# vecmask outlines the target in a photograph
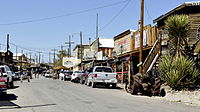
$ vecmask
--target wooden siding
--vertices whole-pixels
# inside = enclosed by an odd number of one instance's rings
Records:
[[[197,36],[197,31],[199,27],[200,29],[200,13],[195,13],[197,14],[189,14],[190,24],[190,29],[188,39],[189,37],[189,42],[190,44],[194,43],[197,39],[196,40]]]
[[[139,43],[135,43],[137,42],[135,41],[139,42],[139,39],[135,36],[139,34],[139,31],[134,31],[136,32],[129,32],[129,34],[125,33],[119,34],[119,36],[116,36],[118,37],[114,39],[114,51],[115,51],[117,55],[119,55],[131,52],[138,49],[140,48],[138,46],[137,48],[135,47],[136,45],[137,44],[137,47]],[[154,45],[154,44],[157,39],[157,28],[156,26],[152,27],[150,26],[152,25],[148,25],[144,27],[144,29],[146,32],[146,44],[144,48],[150,47]],[[127,35],[124,35],[125,34]]]
[[[148,25],[144,27],[144,29],[146,32],[146,45],[144,45],[144,47],[147,46],[145,47],[153,46],[153,45],[157,39],[157,27],[153,26],[155,27],[151,27],[151,25]],[[134,46],[132,46],[132,50],[140,49],[139,48],[138,46],[136,49],[136,44],[139,45],[139,44],[139,40],[137,41],[136,41],[137,39],[136,40],[136,35],[140,34],[139,33],[139,30],[135,32],[134,31],[133,40],[132,39],[133,43]],[[143,38],[145,38],[144,36]],[[137,44],[136,42],[137,42],[138,42]]]
[[[125,35],[122,36],[124,37],[119,38],[114,41],[114,50],[118,56],[119,55],[120,55],[124,53],[132,51],[131,47],[132,37],[130,32],[129,34]]]

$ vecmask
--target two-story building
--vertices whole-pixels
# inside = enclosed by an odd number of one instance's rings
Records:
[[[128,30],[124,32],[123,32],[118,35],[114,37],[114,47],[113,54],[114,62],[112,65],[112,66],[116,72],[117,72],[120,77],[120,80],[122,83],[128,78],[130,82],[130,75],[133,75],[139,72],[139,66],[138,68],[139,61],[139,57],[140,39],[140,35],[139,30],[137,31],[132,30]],[[145,60],[148,55],[148,54],[155,42],[157,38],[156,33],[156,27],[151,27],[151,25],[148,25],[144,27],[143,36],[143,61]]]
[[[73,66],[73,71],[82,70],[84,69],[81,63],[82,61],[83,63],[84,57],[83,59],[84,55],[88,54],[87,53],[90,49],[89,45],[76,45],[74,49],[73,50],[73,56],[74,54],[73,59],[74,57]]]
[[[114,40],[111,38],[99,38],[95,39],[90,45],[90,47],[89,51],[86,52],[84,56],[83,62],[84,64],[84,68],[87,68],[99,65],[104,65],[109,66],[109,62],[108,62],[111,57],[112,59],[112,54],[114,47]]]
[[[8,64],[13,64],[13,53],[11,51],[5,52],[7,51],[0,51],[0,64],[5,64],[10,65]]]

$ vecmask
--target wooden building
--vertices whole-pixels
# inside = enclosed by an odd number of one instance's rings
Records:
[[[140,35],[139,31],[128,30],[114,37],[114,45],[113,56],[114,60],[113,67],[116,72],[121,76],[120,79],[121,83],[123,83],[128,80],[130,83],[130,79],[131,75],[133,75],[139,72],[139,67],[137,66],[139,63],[139,57]],[[144,27],[143,42],[143,61],[145,60],[149,53],[149,52],[156,41],[157,39],[157,28],[155,27],[151,27],[151,25],[148,25]]]
[[[9,65],[13,64],[13,53],[11,51],[5,52],[7,51],[0,51],[0,64],[4,64]]]
[[[190,24],[190,29],[189,34],[187,38],[188,38],[188,43],[190,44],[194,44],[199,38],[200,40],[200,1],[195,1],[193,2],[187,2],[173,9],[167,13],[161,16],[154,20],[154,23],[157,23],[157,25],[159,32],[159,37],[161,40],[162,49],[162,53],[165,54],[168,48],[168,34],[167,30],[165,26],[165,21],[169,16],[179,14],[185,14],[189,16]],[[199,52],[200,46],[200,41],[197,47],[196,46],[195,52]]]
[[[85,53],[83,60],[84,67],[85,69],[95,66],[99,65],[103,65],[107,66],[109,64],[108,61],[112,56],[112,54],[114,46],[114,40],[111,38],[98,38],[94,40],[90,45],[90,50]]]

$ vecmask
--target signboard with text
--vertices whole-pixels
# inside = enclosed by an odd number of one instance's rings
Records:
[[[75,59],[76,58],[70,57],[63,57],[63,66],[64,66],[68,68],[72,67],[74,65]]]

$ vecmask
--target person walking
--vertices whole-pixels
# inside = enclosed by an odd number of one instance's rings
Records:
[[[20,81],[22,84],[23,80],[23,73],[24,72],[20,71]]]
[[[32,72],[28,71],[27,76],[28,82],[30,82],[31,73]]]

